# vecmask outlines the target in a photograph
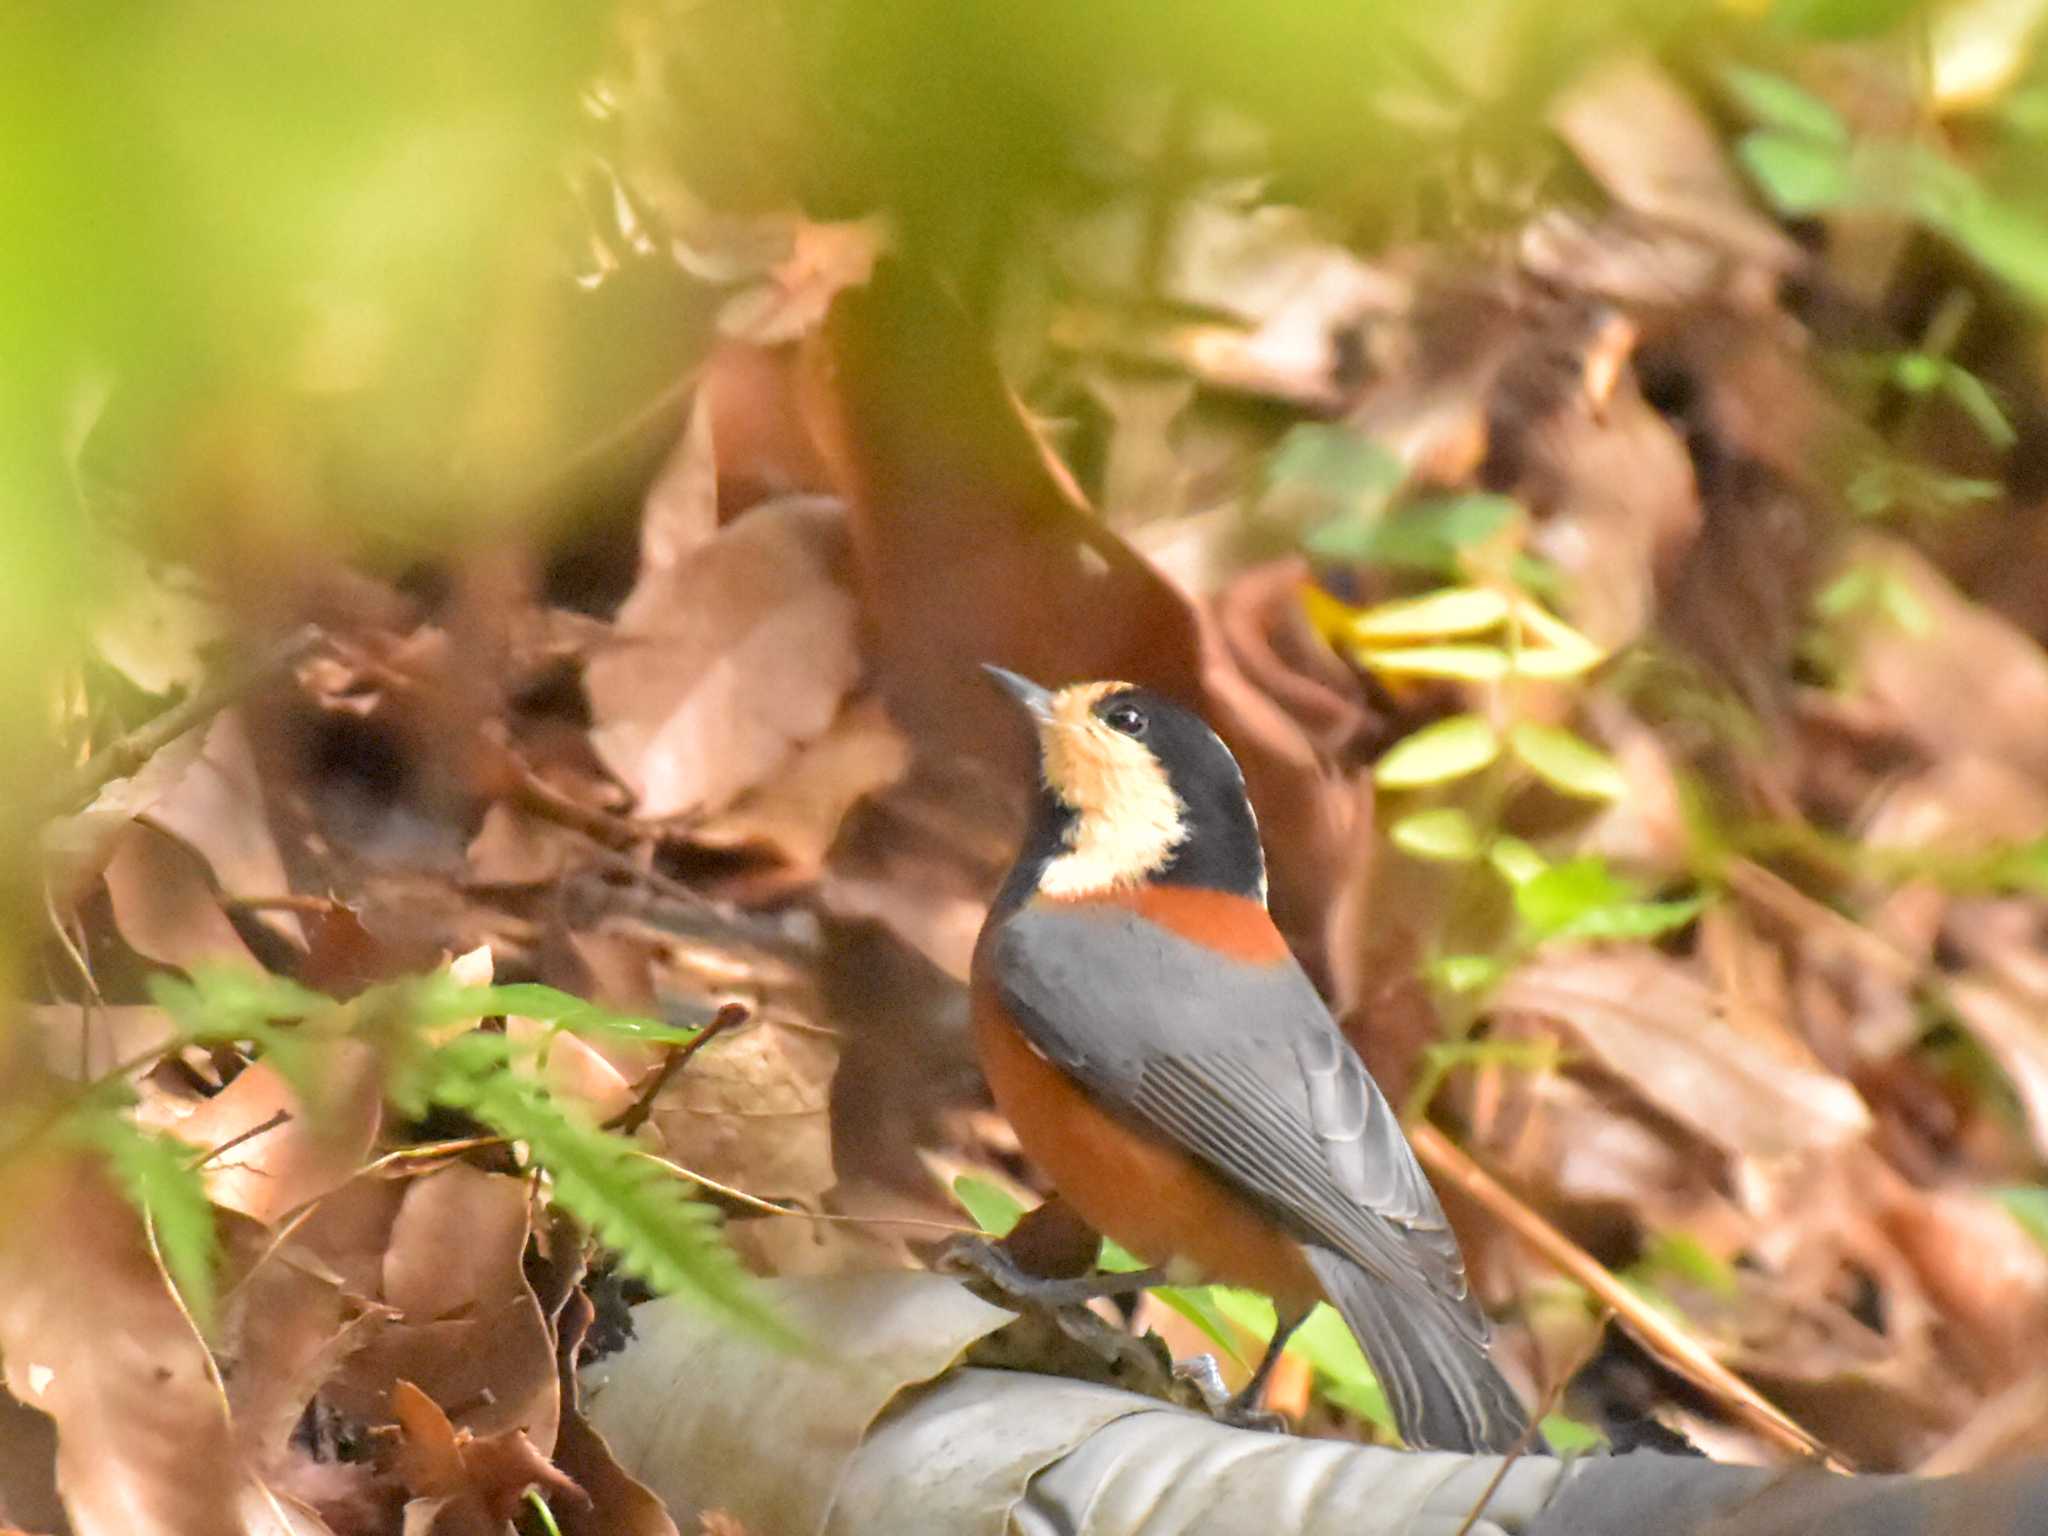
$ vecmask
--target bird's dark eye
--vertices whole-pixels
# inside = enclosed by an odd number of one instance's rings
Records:
[[[1131,703],[1116,703],[1105,711],[1102,717],[1105,723],[1118,732],[1133,737],[1141,736],[1147,728],[1148,720],[1143,710]]]

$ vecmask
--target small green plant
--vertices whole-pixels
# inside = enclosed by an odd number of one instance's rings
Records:
[[[622,1265],[659,1290],[689,1295],[772,1337],[783,1334],[719,1232],[719,1213],[642,1153],[631,1138],[600,1127],[580,1105],[555,1097],[540,1075],[548,1046],[562,1032],[684,1044],[698,1032],[619,1014],[540,985],[466,987],[445,972],[370,990],[344,1004],[280,978],[224,969],[154,978],[151,994],[177,1027],[165,1053],[189,1046],[232,1046],[269,1063],[293,1086],[307,1115],[325,1113],[322,1076],[337,1043],[367,1043],[384,1065],[386,1096],[401,1113],[417,1118],[436,1106],[461,1111],[510,1143],[553,1200],[617,1254]],[[85,1089],[59,1116],[58,1131],[104,1155],[122,1188],[147,1218],[167,1268],[194,1318],[205,1328],[213,1320],[216,1249],[213,1215],[201,1174],[203,1156],[184,1143],[143,1131],[132,1120],[125,1074],[117,1072]],[[521,1044],[505,1033],[473,1026],[502,1014],[530,1017],[548,1024],[537,1042]]]
[[[1744,167],[1779,211],[1797,218],[1839,211],[1886,213],[1911,221],[1946,239],[2033,304],[2048,307],[2048,222],[2013,198],[2000,194],[1926,141],[1855,136],[1835,108],[1787,79],[1754,69],[1737,68],[1724,77],[1731,95],[1757,126],[1740,140],[1736,151]]]
[[[1566,725],[1523,715],[1521,686],[1544,683],[1570,703],[1571,690],[1608,659],[1604,650],[1548,609],[1540,596],[1556,583],[1523,549],[1529,519],[1517,502],[1487,493],[1436,497],[1398,507],[1385,468],[1392,456],[1327,442],[1340,428],[1297,429],[1276,454],[1274,474],[1349,462],[1380,465],[1375,475],[1330,475],[1313,483],[1339,510],[1308,542],[1315,554],[1450,578],[1434,590],[1358,608],[1312,585],[1303,595],[1308,615],[1332,645],[1394,689],[1421,680],[1453,680],[1482,690],[1483,705],[1427,724],[1389,747],[1373,768],[1378,789],[1408,802],[1387,826],[1392,845],[1417,860],[1485,871],[1509,885],[1522,930],[1511,954],[1438,956],[1429,971],[1449,994],[1470,994],[1492,984],[1525,948],[1551,939],[1653,937],[1691,921],[1699,901],[1649,901],[1595,859],[1552,867],[1536,848],[1501,831],[1500,812],[1516,789],[1534,782],[1570,799],[1609,803],[1627,794],[1627,780],[1612,756]],[[1313,453],[1298,442],[1304,431],[1316,433]],[[1448,791],[1460,803],[1423,803]]]

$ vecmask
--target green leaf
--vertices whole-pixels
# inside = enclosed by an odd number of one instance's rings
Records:
[[[1629,903],[1637,894],[1617,878],[1604,860],[1590,855],[1555,865],[1516,886],[1514,896],[1517,912],[1539,936],[1550,937],[1590,913]]]
[[[1676,1276],[1718,1297],[1729,1298],[1735,1294],[1738,1282],[1734,1270],[1687,1232],[1667,1231],[1653,1234],[1641,1261],[1649,1268]]]
[[[2048,837],[1997,851],[1989,861],[1985,874],[1985,882],[1991,889],[2031,891],[2048,895]]]
[[[1735,67],[1725,72],[1724,79],[1746,112],[1755,120],[1770,127],[1846,147],[1850,141],[1849,129],[1839,114],[1825,102],[1785,78],[1749,68]]]
[[[1407,477],[1402,461],[1380,444],[1344,427],[1310,423],[1291,428],[1275,449],[1267,464],[1267,480],[1274,485],[1304,485],[1345,506],[1350,520],[1376,516]]]
[[[1569,796],[1607,801],[1622,798],[1629,786],[1617,762],[1567,728],[1527,721],[1512,727],[1508,744],[1514,756],[1555,789]]]
[[[426,1029],[467,1019],[505,1015],[531,1018],[573,1033],[664,1044],[685,1044],[697,1037],[700,1029],[674,1026],[639,1016],[624,1014],[551,987],[528,983],[481,986],[465,986],[443,970],[402,984],[410,988],[408,1000],[416,1021]]]
[[[1416,858],[1437,862],[1468,862],[1476,858],[1480,850],[1479,835],[1467,813],[1455,806],[1415,812],[1399,819],[1389,828],[1389,836],[1395,845]]]
[[[151,1000],[168,1013],[188,1040],[201,1043],[247,1040],[266,1044],[275,1037],[277,1023],[303,1020],[337,1007],[334,1000],[281,977],[220,964],[195,967],[186,981],[162,972],[147,977],[146,987]]]
[[[1799,217],[1847,206],[1857,201],[1858,187],[1842,147],[1779,130],[1763,130],[1746,135],[1737,145],[1737,157],[1779,211]]]
[[[1629,902],[1584,912],[1546,936],[1553,939],[1613,940],[1645,940],[1659,937],[1685,927],[1696,918],[1705,905],[1704,897],[1694,897],[1677,900]]]
[[[1643,901],[1597,857],[1585,857],[1557,865],[1516,887],[1514,898],[1518,912],[1537,939],[1650,939],[1690,924],[1705,904],[1702,897],[1671,901]]]
[[[1357,614],[1350,625],[1353,636],[1362,643],[1441,638],[1479,633],[1499,626],[1510,614],[1509,600],[1497,590],[1478,587],[1451,587],[1418,597],[1398,599],[1376,605]]]
[[[1460,995],[1476,992],[1492,985],[1500,979],[1506,970],[1503,962],[1494,956],[1479,954],[1458,954],[1438,957],[1427,966],[1427,974],[1433,982],[1447,992]]]
[[[959,1175],[954,1180],[952,1192],[956,1200],[984,1232],[999,1238],[1008,1235],[1025,1213],[1026,1208],[1006,1191],[989,1181],[968,1175]]]
[[[1498,837],[1488,850],[1488,861],[1510,886],[1519,886],[1545,872],[1551,866],[1541,853],[1524,840],[1510,836]]]
[[[1987,385],[1972,372],[1950,363],[1943,371],[1940,387],[1966,415],[1990,443],[1999,448],[2010,448],[2017,442],[2017,434],[2006,414]]]
[[[1481,546],[1525,519],[1521,506],[1507,498],[1486,493],[1432,498],[1373,520],[1355,519],[1324,526],[1307,540],[1311,552],[1329,559],[1349,560],[1440,573],[1455,572],[1464,553]]]
[[[2044,1248],[2048,1248],[2048,1187],[2028,1185],[1994,1189],[1992,1193],[2006,1208],[2020,1225]]]
[[[1479,682],[1495,681],[1505,676],[1509,669],[1509,658],[1504,651],[1496,647],[1474,645],[1443,645],[1377,649],[1358,648],[1354,653],[1361,664],[1376,672],[1387,675],[1445,678]]]
[[[1994,275],[2002,278],[2036,306],[2048,305],[2048,226],[2030,210],[1992,195],[1959,168],[1945,163],[1927,151],[1918,160],[1926,179],[1917,200],[1927,223],[1945,233]]]
[[[1596,1428],[1577,1419],[1561,1413],[1544,1415],[1540,1423],[1541,1433],[1557,1455],[1568,1456],[1591,1451],[1606,1443],[1605,1436]]]
[[[1940,386],[1946,366],[1945,361],[1922,352],[1909,352],[1896,355],[1892,360],[1890,372],[1892,382],[1903,392],[1914,395],[1927,395]]]
[[[1883,574],[1878,566],[1867,564],[1852,564],[1819,592],[1814,600],[1816,611],[1824,617],[1840,618],[1874,603]]]
[[[1768,13],[1772,26],[1818,40],[1843,41],[1878,38],[1921,10],[1925,0],[1777,0]]]
[[[74,1127],[107,1161],[126,1198],[152,1222],[156,1244],[173,1283],[202,1333],[210,1333],[217,1308],[216,1263],[219,1249],[213,1208],[200,1173],[193,1165],[194,1149],[181,1141],[144,1131],[122,1113],[87,1115]]]
[[[1328,1399],[1391,1435],[1397,1434],[1390,1411],[1375,1376],[1342,1318],[1326,1304],[1319,1304],[1290,1339],[1287,1350],[1305,1357],[1318,1374],[1320,1388]],[[1220,1310],[1232,1322],[1257,1338],[1271,1338],[1277,1320],[1271,1301],[1251,1291],[1218,1286],[1213,1291]]]
[[[1464,713],[1435,722],[1400,740],[1374,766],[1375,781],[1384,788],[1395,789],[1442,783],[1466,776],[1493,761],[1501,747],[1494,727],[1482,716]]]

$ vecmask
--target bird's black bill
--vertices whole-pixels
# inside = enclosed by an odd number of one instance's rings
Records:
[[[983,669],[1033,717],[1041,720],[1049,718],[1054,695],[1048,690],[1018,674],[994,665],[984,664]]]

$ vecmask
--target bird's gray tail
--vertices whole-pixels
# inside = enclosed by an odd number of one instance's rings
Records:
[[[1328,1297],[1351,1329],[1384,1391],[1401,1437],[1411,1448],[1474,1453],[1507,1453],[1521,1441],[1529,1422],[1525,1408],[1487,1355],[1484,1321],[1463,1302],[1444,1295],[1409,1296],[1378,1281],[1354,1261],[1331,1250],[1309,1245],[1305,1252]],[[1545,1451],[1542,1440],[1532,1435],[1526,1449]]]

